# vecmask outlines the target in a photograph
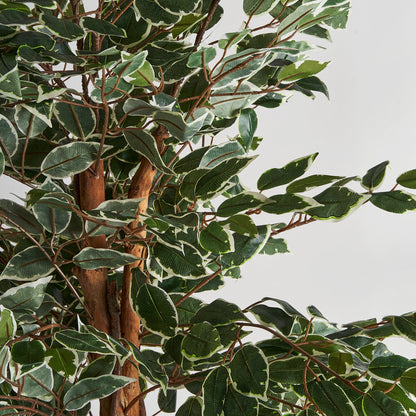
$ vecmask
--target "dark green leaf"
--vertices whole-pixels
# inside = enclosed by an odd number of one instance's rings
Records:
[[[294,319],[281,309],[274,307],[270,307],[266,305],[261,305],[256,305],[249,309],[258,318],[260,322],[266,325],[271,325],[283,333],[287,335],[289,334],[292,328],[294,321]]]
[[[94,360],[84,369],[79,377],[79,381],[86,378],[96,378],[103,375],[112,373],[116,363],[116,357],[109,355],[105,355]]]
[[[397,183],[407,188],[414,189],[416,189],[416,169],[402,173],[397,179]]]
[[[412,211],[416,209],[416,201],[414,196],[405,192],[398,190],[394,190],[396,191],[380,192],[372,194],[370,201],[372,204],[384,210],[395,213],[403,213],[407,211]]]
[[[299,195],[291,194],[283,194],[279,195],[275,195],[269,198],[270,202],[266,202],[262,207],[262,210],[265,212],[278,215],[283,213],[292,212],[303,211],[311,207],[318,205],[312,198],[307,197]]]
[[[114,349],[112,346],[105,342],[95,335],[91,333],[82,333],[75,330],[69,329],[68,329],[57,332],[55,335],[55,339],[61,344],[67,347],[68,349],[76,351],[82,351],[90,353],[107,354],[114,355],[115,353]]]
[[[204,381],[203,386],[203,416],[220,416],[222,413],[224,401],[226,395],[227,389],[227,382],[229,374],[228,373],[227,368],[223,366],[219,366],[211,371]]]
[[[252,15],[258,15],[264,13],[265,13],[274,7],[276,3],[280,0],[244,0],[243,7],[244,12],[249,16]]]
[[[288,248],[288,246],[285,240],[281,238],[276,238],[270,237],[267,241],[266,243],[260,251],[259,254],[262,254],[273,255],[277,253],[288,253],[290,252]]]
[[[53,33],[57,36],[71,41],[79,39],[83,37],[85,33],[81,27],[67,19],[62,18],[58,18],[46,12],[41,14],[39,18],[42,23]]]
[[[140,259],[133,255],[116,251],[117,250],[86,247],[73,257],[73,262],[83,269],[92,270],[108,267],[109,268],[118,268],[135,262]]]
[[[323,70],[330,62],[320,62],[311,60],[307,60],[300,64],[300,65],[296,62],[285,67],[279,72],[278,79],[280,81],[285,81],[290,82],[304,78],[306,78],[316,74]]]
[[[387,381],[394,381],[400,378],[403,372],[409,368],[415,366],[416,362],[413,361],[399,355],[390,355],[388,356],[383,356],[375,358],[370,364],[368,369],[371,374],[375,377],[382,380]]]
[[[85,30],[105,35],[109,35],[119,37],[126,37],[126,32],[121,28],[107,21],[90,17],[82,17],[81,20],[81,25]]]
[[[187,65],[191,68],[195,68],[207,66],[207,64],[215,58],[216,54],[216,49],[212,47],[202,47],[197,51],[191,54],[188,59]]]
[[[393,317],[393,324],[394,328],[398,331],[401,336],[412,341],[416,341],[416,314],[404,314],[406,315],[397,316]]]
[[[187,399],[185,403],[179,408],[176,414],[176,416],[202,416],[202,400],[198,397],[194,396]]]
[[[38,365],[44,362],[45,356],[45,347],[42,342],[38,340],[30,341],[25,340],[14,343],[11,349],[11,355],[14,362],[24,365],[25,364]]]
[[[166,393],[162,390],[159,391],[158,398],[158,405],[160,410],[166,413],[174,413],[176,410],[176,408],[177,390],[167,389]]]
[[[297,159],[289,163],[282,168],[274,168],[267,171],[261,175],[257,183],[258,190],[265,190],[270,189],[277,186],[284,185],[303,175],[309,168],[317,156],[319,154],[317,153],[311,155]]]
[[[206,250],[213,253],[224,253],[230,251],[232,247],[231,244],[231,237],[218,222],[210,222],[208,226],[201,231],[199,237],[199,241],[202,247]]]
[[[208,322],[214,326],[225,325],[237,321],[246,321],[247,319],[238,306],[232,303],[224,301],[223,299],[217,299],[208,305],[202,307],[195,315],[191,320],[191,323]]]
[[[149,330],[158,334],[164,337],[171,337],[175,335],[178,322],[177,313],[173,303],[165,291],[155,286],[148,284],[143,284],[135,298],[133,298],[133,305],[144,324]]]
[[[386,169],[390,161],[385,161],[368,170],[366,174],[362,177],[361,183],[364,188],[371,191],[375,189],[380,186],[383,180],[385,175]]]
[[[242,235],[246,235],[253,238],[258,236],[258,231],[256,226],[254,222],[250,216],[245,214],[238,214],[232,216],[226,220],[220,223],[223,225],[228,225],[231,230],[237,233]]]
[[[238,128],[242,141],[245,150],[248,152],[251,148],[252,143],[255,132],[256,131],[258,122],[256,113],[253,109],[249,108],[247,109],[243,109],[240,114],[238,120]]]
[[[18,136],[16,131],[12,123],[4,116],[0,113],[0,130],[2,133],[0,139],[0,143],[4,150],[4,153],[12,156],[16,152],[18,144]]]
[[[270,379],[276,382],[284,384],[297,385],[301,385],[304,381],[305,376],[306,378],[306,382],[312,381],[314,378],[313,374],[309,371],[305,372],[305,368],[307,364],[306,358],[302,357],[291,357],[293,358],[275,360],[270,364],[269,369]]]
[[[318,77],[312,76],[310,77],[304,78],[297,81],[296,84],[302,88],[308,90],[320,92],[323,93],[329,100],[329,93],[327,87]]]
[[[222,346],[219,334],[215,327],[208,322],[201,322],[193,325],[190,331],[185,336],[182,342],[182,351],[184,356],[191,361],[195,361],[211,357],[216,352],[223,347]]]
[[[258,403],[257,399],[249,396],[240,394],[240,393],[230,386],[229,387],[225,396],[224,407],[224,415],[241,416],[258,416]]]
[[[45,355],[47,359],[48,366],[52,368],[55,371],[67,377],[74,375],[77,369],[76,360],[76,356],[74,352],[70,350],[62,348],[51,348],[46,351]]]
[[[0,306],[0,347],[2,347],[11,339],[15,336],[17,327],[16,321],[14,317],[13,312]],[[1,371],[0,374],[1,376]]]
[[[232,360],[230,366],[231,379],[232,379],[234,388],[239,392],[247,396],[266,399],[266,392],[268,387],[269,369],[267,361],[262,351],[258,348],[250,344],[246,344],[244,347],[237,351]]]
[[[220,205],[217,210],[217,215],[222,217],[231,216],[240,212],[243,211],[259,208],[269,200],[266,197],[259,193],[255,192],[246,192],[227,199],[222,203]]]
[[[301,192],[308,191],[316,187],[328,184],[336,181],[344,177],[339,176],[321,175],[312,175],[307,177],[297,180],[289,184],[286,189],[286,193],[297,193]]]
[[[371,391],[364,396],[362,403],[362,408],[365,416],[403,416],[407,415],[407,413],[403,406],[400,403],[384,394],[383,392],[377,391]]]

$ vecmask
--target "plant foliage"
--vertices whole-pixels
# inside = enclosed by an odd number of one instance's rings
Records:
[[[284,102],[288,90],[312,96],[318,92],[328,95],[326,85],[316,76],[328,65],[305,56],[311,45],[296,38],[299,33],[329,39],[329,31],[346,26],[350,2],[343,0],[244,0],[237,5],[247,14],[241,31],[218,35],[214,29],[224,13],[218,0],[100,0],[89,11],[81,0],[3,0],[0,5],[0,173],[29,186],[25,199],[21,203],[0,199],[0,415],[86,415],[93,399],[101,399],[102,415],[140,414],[147,392],[159,390],[158,405],[163,412],[179,415],[227,416],[254,415],[341,416],[416,415],[416,361],[395,355],[383,344],[383,339],[394,335],[416,341],[416,315],[412,313],[336,326],[312,306],[306,316],[281,299],[267,298],[243,308],[220,298],[206,305],[200,293],[220,288],[227,279],[240,277],[240,266],[257,254],[270,255],[289,251],[281,233],[317,220],[341,220],[366,202],[396,214],[416,210],[416,197],[407,190],[416,188],[415,170],[404,173],[396,181],[404,188],[380,191],[388,162],[379,163],[360,178],[306,173],[319,154],[304,155],[282,166],[269,168],[259,176],[256,191],[243,188],[238,176],[253,160],[261,138],[256,136],[258,107],[277,108]],[[177,389],[189,391],[187,401],[176,405]],[[267,225],[255,216],[263,211],[273,216]],[[238,135],[228,139],[223,132],[234,125]],[[252,331],[265,339],[253,342]]]

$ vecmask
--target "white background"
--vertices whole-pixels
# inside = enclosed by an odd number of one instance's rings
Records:
[[[309,173],[344,175],[363,175],[367,169],[385,160],[392,162],[382,189],[387,190],[394,186],[396,177],[401,173],[416,167],[415,114],[415,76],[416,60],[414,51],[416,2],[412,0],[393,2],[385,0],[353,0],[348,29],[332,33],[333,43],[324,45],[328,48],[313,55],[316,59],[333,61],[320,76],[329,86],[331,101],[320,95],[313,101],[297,93],[278,109],[265,111],[260,115],[257,135],[265,137],[260,149],[261,154],[244,177],[244,183],[254,188],[258,177],[266,168],[279,167],[296,158],[316,152],[321,152]],[[273,256],[259,256],[244,266],[244,279],[227,281],[226,288],[212,294],[208,298],[222,297],[243,307],[265,296],[271,296],[284,299],[303,312],[308,304],[314,304],[332,321],[343,323],[354,320],[403,313],[416,309],[414,284],[416,247],[416,214],[393,215],[378,209],[367,203],[350,217],[338,223],[322,222],[310,224],[282,235],[288,242],[292,254]],[[229,32],[238,30],[241,19],[237,18],[242,1],[228,0],[221,3],[227,7],[227,19],[222,30]],[[0,197],[7,197],[11,192],[23,194],[23,189],[3,176],[0,180]],[[391,343],[396,351],[415,357],[415,347],[407,342]]]

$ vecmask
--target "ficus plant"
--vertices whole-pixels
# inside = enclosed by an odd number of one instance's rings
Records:
[[[99,399],[101,416],[145,416],[146,395],[157,390],[158,413],[174,413],[179,416],[254,416],[258,415],[337,416],[416,415],[416,361],[391,353],[382,340],[395,334],[416,341],[416,316],[412,313],[337,325],[326,319],[314,306],[304,314],[279,298],[266,297],[251,305],[236,305],[223,299],[205,302],[203,292],[219,289],[228,279],[240,278],[240,266],[255,255],[273,255],[289,251],[282,233],[318,220],[341,220],[366,202],[396,214],[416,209],[416,197],[405,189],[416,188],[416,170],[399,175],[396,188],[380,190],[388,161],[371,168],[360,178],[306,173],[318,154],[302,156],[282,167],[271,167],[259,176],[256,190],[245,189],[237,176],[252,162],[261,139],[255,135],[258,122],[256,110],[261,107],[276,111],[289,94],[328,94],[326,86],[316,75],[328,65],[309,59],[310,44],[305,39],[326,41],[331,30],[346,26],[350,3],[344,0],[234,0],[232,7],[243,7],[246,17],[238,31],[224,34],[215,30],[224,12],[219,0],[1,0],[0,10],[0,172],[28,187],[22,201],[0,199],[0,415],[81,416],[89,414],[91,401]],[[187,389],[187,397],[176,405],[178,389]],[[268,224],[260,213],[270,213]]]

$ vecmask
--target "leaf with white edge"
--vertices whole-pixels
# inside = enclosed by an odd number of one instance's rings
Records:
[[[104,87],[104,99],[107,101],[120,100],[118,99],[124,98],[133,90],[134,86],[121,79],[117,77],[111,77],[106,80]],[[102,103],[103,101],[102,92],[102,80],[98,79],[95,81],[97,88],[93,89],[91,93],[91,97],[95,102]]]
[[[305,372],[305,368],[307,364],[307,359],[304,357],[292,357],[285,359],[279,359],[274,361],[270,363],[269,370],[270,380],[280,383],[285,384],[295,385],[299,385],[303,384],[306,375],[306,382],[311,382],[314,378],[313,374],[309,371]]]
[[[233,231],[239,234],[248,236],[253,238],[259,235],[257,227],[252,219],[249,215],[243,214],[236,214],[221,222],[221,224],[229,227]]]
[[[221,342],[219,334],[216,328],[208,322],[201,322],[193,325],[189,332],[185,336],[182,341],[182,346],[181,346],[183,355],[190,361],[195,361],[211,357],[216,352],[223,348]]]
[[[164,125],[168,130],[170,134],[180,140],[184,140],[184,135],[186,128],[186,124],[181,114],[176,112],[167,111],[163,111],[159,110],[153,114],[153,119],[156,123]]]
[[[223,414],[229,416],[227,415],[238,416],[258,416],[258,402],[256,398],[247,396],[242,394],[237,391],[230,385],[227,391],[224,402]]]
[[[223,143],[210,148],[205,152],[200,161],[199,166],[201,168],[213,168],[218,165],[222,162],[226,160],[231,158],[245,155],[244,149],[242,147],[237,141]]]
[[[156,3],[162,8],[173,14],[185,15],[193,12],[201,5],[201,0],[195,0],[191,1],[187,0],[155,0]]]
[[[53,395],[51,392],[53,389],[53,385],[54,379],[52,369],[45,365],[43,365],[31,371],[28,375],[24,377],[23,387],[21,392],[22,396],[31,397],[35,398],[36,400],[40,400],[49,401],[53,400]]]
[[[213,253],[224,253],[230,251],[232,248],[232,240],[231,233],[226,231],[218,222],[210,222],[207,227],[202,230],[199,235],[199,241],[201,246],[206,250]]]
[[[300,79],[309,77],[318,73],[322,71],[330,62],[320,62],[311,60],[307,60],[300,64],[300,65],[296,62],[285,67],[279,72],[278,79],[280,81],[292,82]]]
[[[44,132],[48,125],[40,118],[35,115],[31,110],[30,106],[18,105],[16,111],[15,116],[15,120],[17,125],[19,129],[25,137],[33,138]]]
[[[226,367],[221,365],[210,372],[206,378],[203,384],[203,416],[219,416],[222,414],[223,406],[227,390],[228,379],[229,375],[228,371]]]
[[[77,370],[77,359],[76,355],[73,351],[63,348],[51,348],[46,351],[45,356],[48,366],[57,372],[68,378],[73,375],[74,375]]]
[[[230,198],[226,199],[218,208],[216,214],[221,217],[231,216],[240,212],[243,211],[255,209],[262,207],[265,203],[270,202],[267,197],[257,192],[245,192]]]
[[[238,43],[243,39],[251,32],[251,28],[247,28],[242,30],[238,32],[234,32],[226,33],[224,39],[219,39],[218,44],[219,48],[223,49],[227,48],[228,49],[232,46]]]
[[[151,116],[159,108],[155,106],[144,101],[140,99],[129,98],[125,102],[123,106],[123,112],[129,115],[134,116]]]
[[[230,366],[230,373],[234,388],[239,392],[250,397],[255,397],[266,400],[266,392],[268,387],[269,371],[268,363],[262,351],[257,347],[251,344],[246,344],[244,347],[237,351],[232,360]]]
[[[389,212],[396,213],[400,214],[408,211],[412,211],[416,209],[416,199],[414,195],[398,190],[393,190],[395,191],[379,192],[371,194],[370,202],[379,208]]]
[[[10,54],[2,53],[0,60],[0,97],[8,99],[18,100],[22,98],[22,94],[16,56]],[[14,39],[19,35],[15,35],[13,39]]]
[[[191,320],[191,323],[195,323],[208,322],[215,326],[220,326],[227,325],[233,322],[240,321],[247,321],[247,319],[238,306],[232,303],[226,301],[222,299],[217,299],[209,304],[204,306],[195,313]]]
[[[404,187],[412,189],[416,189],[416,169],[415,169],[402,173],[397,179],[397,183]]]
[[[136,296],[133,297],[132,302],[134,307],[141,318],[146,328],[164,337],[171,337],[175,335],[178,323],[178,319],[176,309],[172,301],[166,292],[160,288],[149,284],[144,284],[139,290]]]
[[[282,185],[284,185],[303,175],[309,168],[315,159],[318,155],[318,153],[314,153],[314,154],[304,157],[295,160],[289,163],[282,168],[273,168],[263,173],[260,177],[257,183],[258,190],[265,190]]]
[[[0,347],[3,347],[9,340],[13,339],[16,333],[17,328],[17,324],[12,311],[0,306]]]
[[[53,178],[61,179],[69,177],[84,171],[94,163],[97,157],[100,146],[100,143],[90,142],[74,142],[68,144],[59,146],[50,151],[43,161],[41,167],[42,173]]]
[[[323,380],[318,382],[313,380],[308,388],[311,396],[316,404],[326,416],[353,416],[357,414],[355,408],[341,388],[333,382]]]
[[[247,153],[251,148],[252,143],[254,135],[257,128],[258,122],[257,115],[255,111],[251,108],[247,108],[242,110],[239,116],[238,121],[238,129],[242,140],[241,140],[245,150]]]
[[[126,37],[126,33],[125,30],[107,21],[90,17],[82,17],[80,21],[80,25],[86,30],[94,33],[98,33],[104,35],[108,35],[118,37]]]
[[[270,237],[267,241],[266,243],[260,251],[259,254],[263,254],[272,255],[279,253],[289,253],[290,251],[288,248],[287,242],[283,239],[281,238],[276,238]]]
[[[4,307],[14,311],[30,313],[32,314],[41,306],[45,296],[46,287],[53,277],[48,276],[29,283],[25,283],[11,288],[4,292],[0,297],[0,305],[4,306]]]
[[[203,264],[203,260],[197,250],[193,247],[191,245],[185,244],[182,250],[181,249],[159,243],[155,243],[152,247],[152,253],[165,271],[172,275],[188,278],[195,278],[205,276],[207,273]]]
[[[239,234],[234,234],[234,251],[232,252],[226,253],[222,256],[220,261],[223,266],[227,268],[239,266],[243,264],[250,259],[261,250],[266,243],[271,233],[271,229],[269,225],[265,225],[257,227],[258,235],[252,238],[248,236]]]
[[[32,210],[36,218],[39,222],[47,231],[60,234],[67,228],[71,220],[72,213],[66,209],[59,208],[63,203],[67,202],[61,198],[46,195],[38,200],[32,207]]]
[[[401,375],[400,380],[400,385],[411,394],[416,395],[416,366],[409,368]]]
[[[239,157],[233,157],[222,162],[205,173],[197,182],[195,186],[195,196],[203,201],[211,199],[224,191],[233,185],[230,181],[233,177],[239,173],[250,163],[254,160],[256,156],[252,157],[245,157],[241,156]]]
[[[58,18],[49,13],[40,13],[39,19],[52,33],[59,37],[72,41],[77,40],[82,38],[85,34],[84,30],[79,26],[68,19]]]
[[[0,114],[0,129],[1,133],[0,140],[0,144],[3,148],[4,153],[8,154],[11,156],[13,156],[17,149],[18,145],[18,136],[16,130],[11,122],[4,115]]]
[[[38,365],[44,362],[45,354],[45,347],[43,343],[39,340],[27,341],[26,340],[13,343],[11,350],[11,354],[12,360],[16,363],[24,365],[25,364]]]
[[[124,135],[127,142],[132,149],[143,156],[154,166],[161,171],[167,174],[174,174],[174,172],[167,168],[162,159],[156,144],[155,138],[150,134],[146,131],[141,129],[128,129],[124,131]]]
[[[393,324],[394,328],[398,331],[399,335],[411,341],[416,341],[416,314],[407,314],[399,316],[393,316]]]
[[[63,400],[65,409],[69,411],[73,411],[81,409],[92,401],[92,400],[101,399],[108,396],[129,384],[135,381],[134,379],[122,376],[112,375],[104,375],[96,378],[89,378],[79,381],[70,388],[66,393]]]
[[[368,370],[372,376],[378,379],[389,382],[393,382],[399,379],[403,372],[408,369],[415,366],[415,362],[399,355],[390,355],[388,356],[381,356],[374,359],[370,364]]]
[[[390,161],[386,161],[379,164],[368,170],[366,174],[362,177],[361,183],[364,188],[371,191],[377,188],[381,185],[385,175],[386,169]]]
[[[64,128],[75,136],[84,140],[90,136],[94,132],[96,125],[96,117],[94,112],[91,108],[87,107],[81,102],[77,102],[55,102],[54,113],[57,118]]]
[[[55,269],[54,266],[41,249],[36,246],[32,246],[21,251],[12,257],[1,274],[0,279],[10,279],[20,281],[32,281],[48,275]]]
[[[202,416],[202,400],[200,397],[194,396],[189,398],[188,398],[184,404],[180,407],[176,413],[176,416]]]
[[[116,362],[116,356],[107,355],[98,358],[93,361],[86,367],[82,371],[79,377],[79,381],[86,378],[95,378],[106,374],[110,374],[113,372]]]
[[[33,214],[20,205],[13,201],[5,199],[0,199],[0,218],[9,226],[15,229],[21,230],[21,228],[32,235],[37,235],[42,233],[42,227],[33,215]]]
[[[111,249],[87,247],[80,251],[77,255],[73,257],[73,262],[83,269],[90,270],[94,270],[100,268],[117,268],[136,262],[139,258],[131,254],[121,252]]]
[[[313,198],[322,206],[315,207],[307,210],[308,214],[317,219],[333,219],[340,220],[350,214],[353,209],[358,207],[369,199],[371,195],[361,195],[345,187],[330,187]]]
[[[272,214],[281,214],[291,212],[301,212],[307,209],[321,205],[313,199],[308,197],[294,194],[282,194],[280,195],[275,195],[269,198],[270,202],[266,203],[261,207],[263,211]]]
[[[289,315],[283,310],[280,308],[272,307],[262,304],[253,306],[249,311],[254,314],[261,323],[270,326],[274,327],[285,335],[289,335],[293,326],[294,322],[294,318]]]
[[[244,0],[243,7],[245,14],[249,16],[253,15],[257,15],[265,13],[272,9],[279,0]]]
[[[152,84],[155,78],[154,70],[151,64],[146,60],[143,65],[133,73],[129,75],[125,76],[124,80],[130,84],[136,86],[142,87],[146,87]]]
[[[66,347],[71,350],[77,351],[81,351],[90,353],[94,353],[106,355],[115,355],[116,353],[114,349],[110,344],[105,342],[95,335],[91,333],[82,333],[78,331],[70,329],[66,329],[55,333],[55,340]]]
[[[364,416],[407,416],[408,414],[404,407],[403,407],[401,403],[389,397],[381,391],[371,391],[364,396],[362,402],[362,408]]]
[[[313,91],[320,92],[326,96],[329,100],[329,92],[327,87],[325,83],[315,76],[311,76],[311,77],[304,78],[297,81],[296,84],[303,89],[305,89],[308,91]]]
[[[322,175],[310,175],[310,176],[291,182],[286,188],[286,193],[298,193],[308,191],[314,188],[331,183],[344,178],[344,177],[340,176]]]
[[[126,55],[128,56],[123,55],[124,60],[120,63],[114,68],[113,67],[113,71],[117,76],[125,77],[134,73],[139,69],[143,67],[147,57],[148,51],[142,51],[138,54]],[[128,102],[143,102],[142,100],[136,99],[128,99],[125,104],[126,106]],[[125,108],[123,110],[127,112]]]
[[[190,68],[195,68],[207,66],[207,64],[215,58],[216,54],[216,49],[213,47],[202,47],[197,51],[191,54],[188,59],[187,66]]]

